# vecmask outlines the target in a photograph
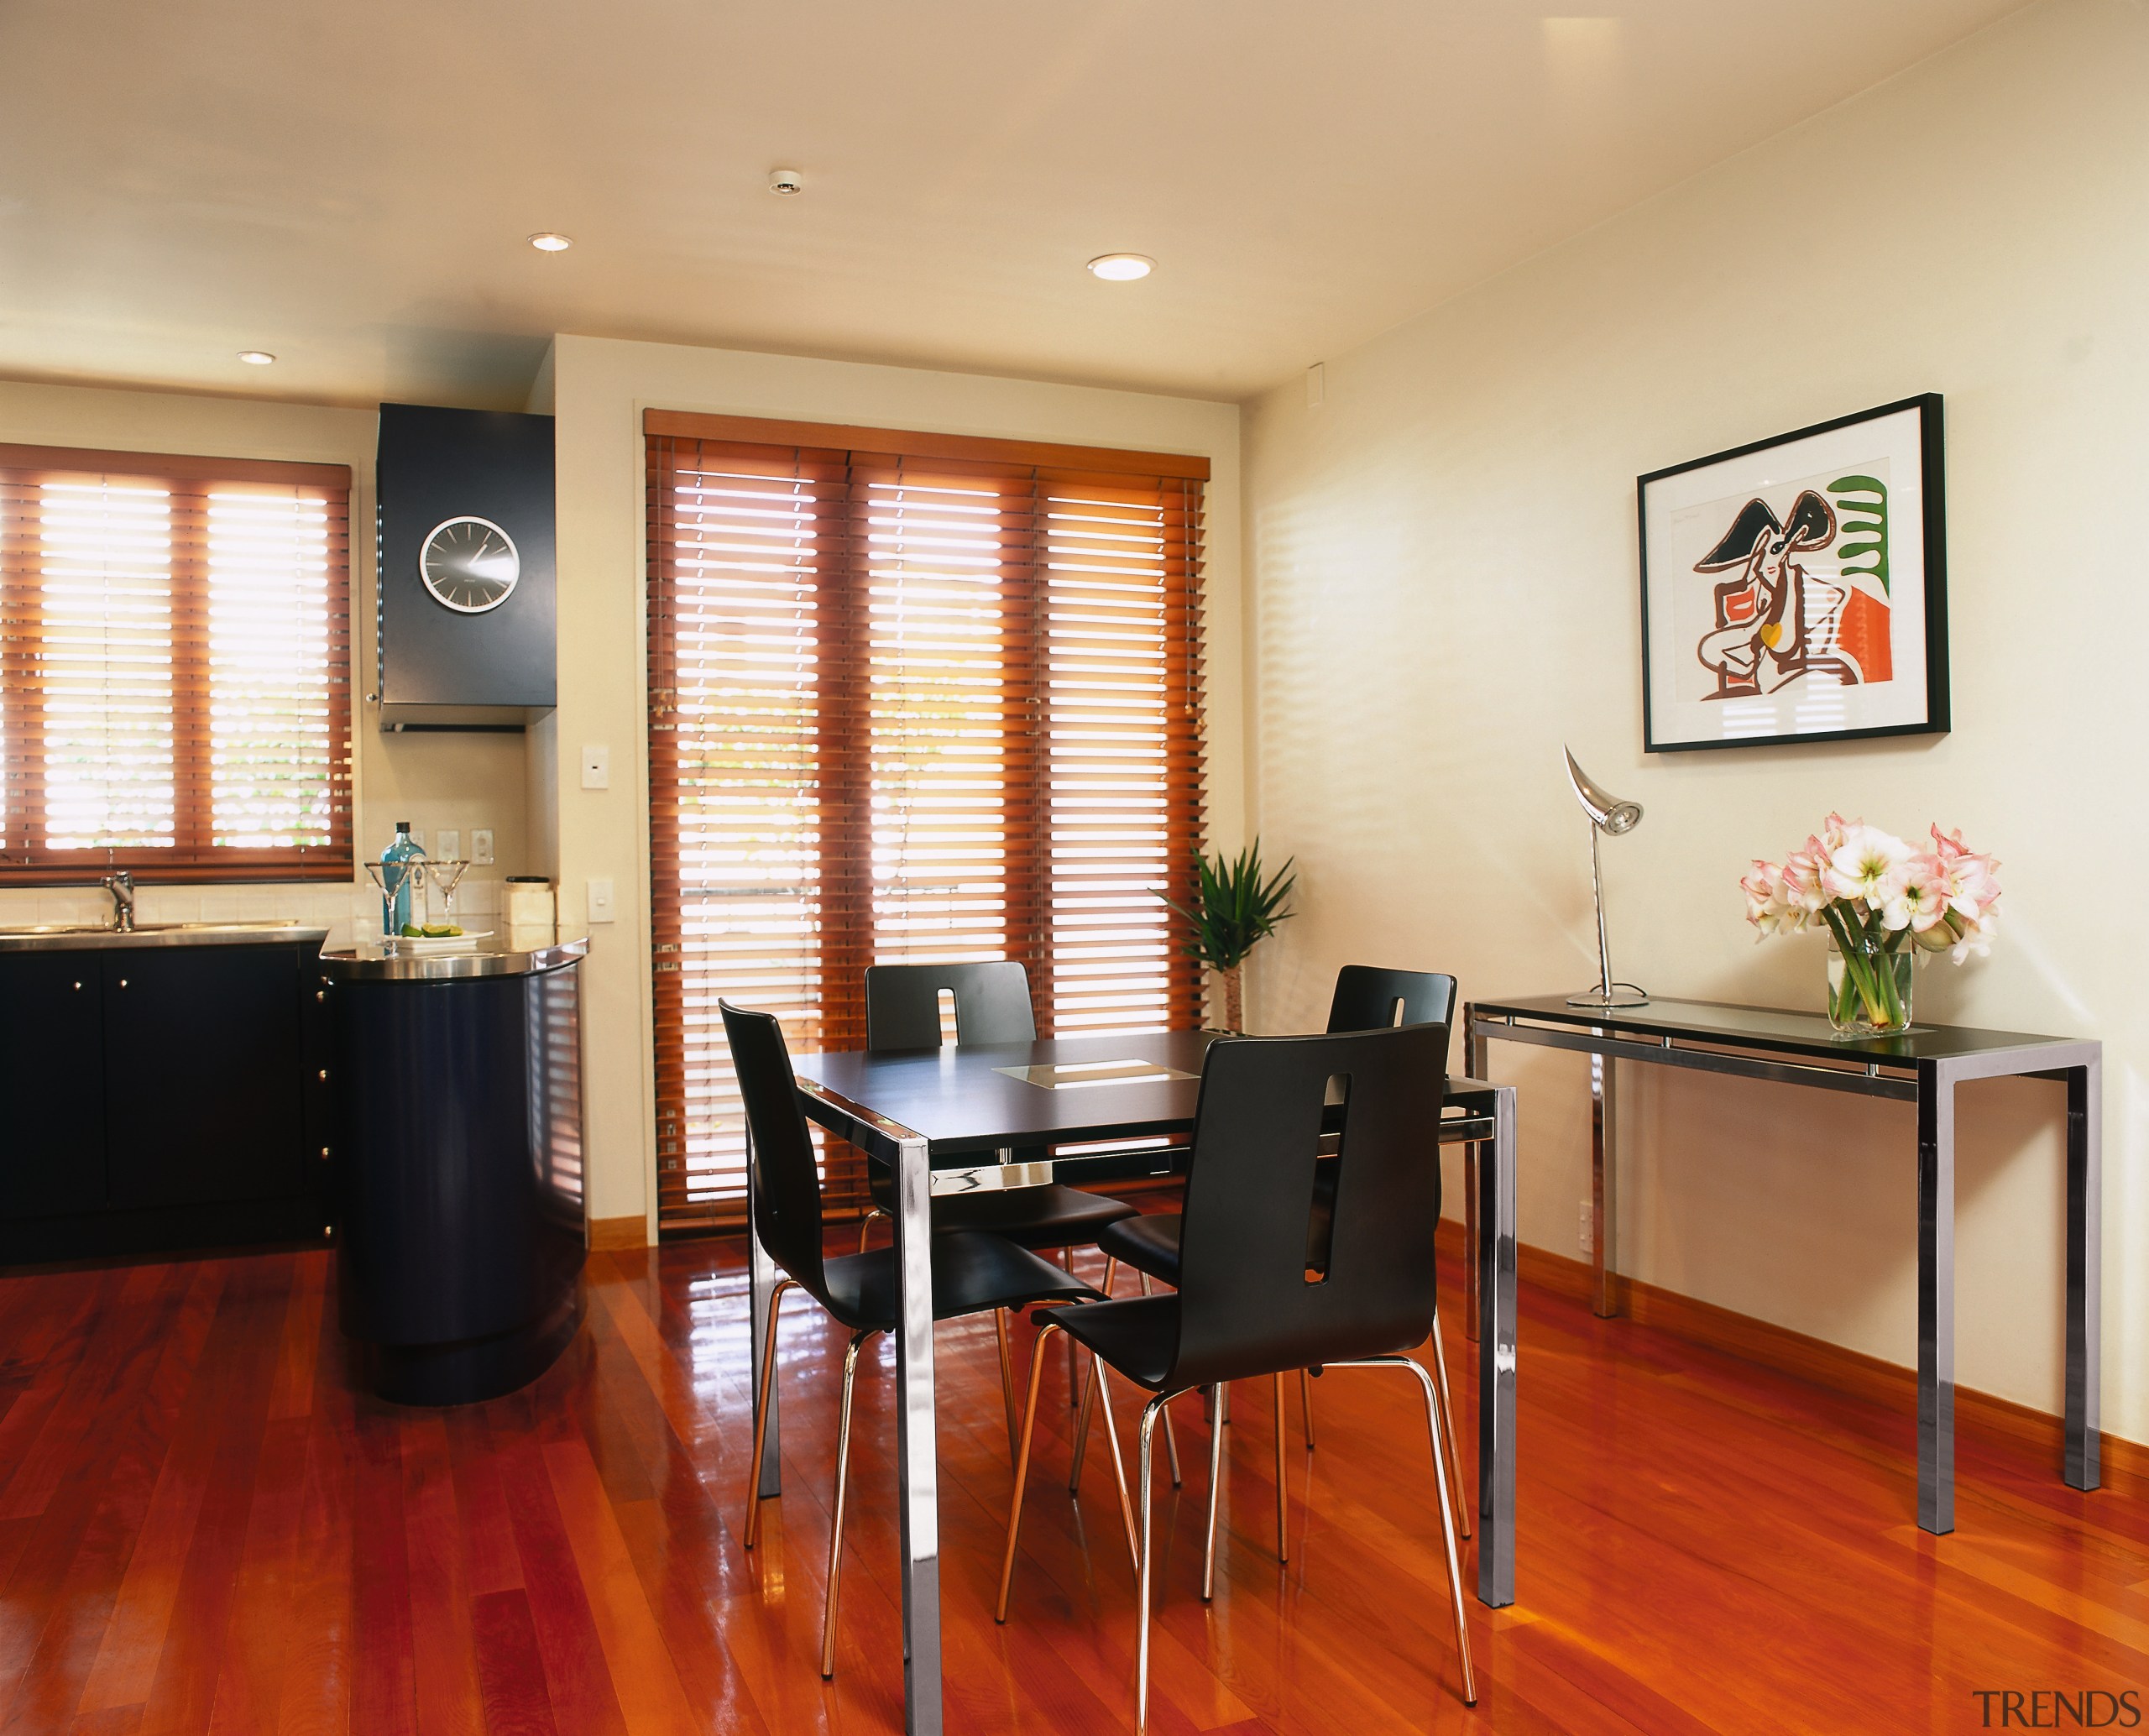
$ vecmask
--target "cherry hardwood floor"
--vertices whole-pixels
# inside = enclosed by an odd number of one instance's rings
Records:
[[[735,1242],[592,1257],[588,1325],[557,1367],[529,1390],[448,1412],[392,1409],[358,1392],[335,1325],[332,1256],[310,1251],[0,1277],[0,1728],[10,1733],[489,1733],[489,1736],[899,1731],[901,1658],[894,1535],[891,1351],[883,1340],[863,1359],[837,1680],[816,1673],[842,1338],[809,1302],[788,1307],[782,1340],[785,1488],[751,1556],[737,1544],[749,1438],[743,1273]],[[1242,1388],[1230,1430],[1217,1600],[1199,1601],[1206,1435],[1196,1404],[1179,1407],[1185,1487],[1160,1500],[1153,1730],[1178,1733],[1948,1731],[2074,1724],[2042,1691],[2149,1693],[2149,1513],[2136,1492],[2070,1493],[2042,1452],[1965,1424],[1957,1533],[1932,1540],[1914,1527],[1911,1418],[1525,1288],[1521,1359],[1519,1604],[1502,1613],[1469,1604],[1482,1701],[1463,1707],[1442,1598],[1430,1468],[1413,1388],[1392,1377],[1337,1372],[1316,1383],[1318,1451],[1304,1450],[1295,1396],[1289,1411],[1291,1561],[1274,1560],[1273,1437],[1266,1391]],[[1101,1450],[1069,1501],[1064,1357],[1053,1356],[1010,1623],[991,1619],[1011,1478],[990,1326],[967,1322],[940,1333],[947,1724],[950,1732],[1110,1733],[1132,1728],[1133,1586]],[[1467,1459],[1475,1441],[1470,1349],[1450,1321]]]

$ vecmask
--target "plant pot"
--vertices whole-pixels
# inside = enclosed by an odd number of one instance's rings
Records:
[[[1899,949],[1890,950],[1879,937],[1852,935],[1848,954],[1832,931],[1828,938],[1827,960],[1827,1013],[1836,1035],[1845,1039],[1898,1033],[1910,1027],[1912,1014],[1915,949],[1906,940]]]

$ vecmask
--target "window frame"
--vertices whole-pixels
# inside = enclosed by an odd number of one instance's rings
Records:
[[[688,1020],[677,789],[682,768],[672,710],[680,705],[677,605],[680,583],[668,497],[673,459],[667,442],[750,447],[838,489],[829,520],[857,519],[869,481],[891,463],[987,467],[1002,472],[1003,489],[1028,487],[1041,507],[1058,488],[1153,490],[1164,539],[1160,677],[1165,708],[1158,751],[1165,772],[1163,881],[1174,898],[1191,900],[1206,797],[1202,768],[1202,499],[1211,468],[1207,458],[654,410],[645,410],[646,646],[656,1124],[660,1231],[671,1234],[734,1228],[743,1221],[743,1196],[696,1200],[688,1159],[690,1078],[705,1047]],[[822,850],[842,854],[818,874],[829,898],[818,916],[814,1018],[824,1041],[841,1048],[863,1044],[862,970],[873,952],[872,888],[861,839],[867,738],[857,722],[819,713],[814,728],[832,759],[821,761]],[[1069,808],[1048,807],[1009,839],[1008,870],[1027,890],[1009,897],[1007,955],[1030,965],[1041,1033],[1052,1034],[1059,1012],[1056,970],[1037,948],[1052,944],[1054,820],[1080,818]],[[1026,572],[1007,597],[1012,632],[1025,640],[1025,655],[1043,657],[1048,634],[1089,631],[1051,613],[1068,599],[1040,578],[1052,530],[1040,513],[1015,564]],[[847,639],[865,633],[865,549],[855,528],[817,586],[834,586],[833,612],[817,630]],[[1168,949],[1158,990],[1166,1024],[1176,1028],[1201,1022],[1203,972],[1175,944]],[[836,1141],[824,1141],[824,1205],[839,1214],[866,1204],[863,1158]],[[1051,780],[1048,724],[1030,725],[1033,788],[1041,794]],[[863,705],[863,690],[839,681],[823,705]],[[1031,668],[1033,717],[1045,703],[1043,665]],[[1078,904],[1095,889],[1073,883],[1059,895]],[[869,655],[863,643],[845,646],[846,660]],[[1071,654],[1095,655],[1094,641]]]
[[[17,768],[35,763],[13,746],[42,733],[28,671],[39,657],[43,614],[34,585],[24,583],[11,528],[0,523],[0,813],[8,842],[0,850],[0,888],[81,886],[124,869],[141,884],[193,885],[347,882],[355,875],[351,704],[350,510],[353,472],[347,465],[0,442],[0,482],[13,489],[61,482],[151,483],[197,499],[217,485],[318,491],[327,508],[326,705],[327,714],[329,840],[322,844],[243,849],[212,844],[213,761],[209,724],[212,667],[206,638],[181,650],[189,622],[207,622],[210,576],[206,549],[175,541],[171,550],[174,705],[178,718],[173,737],[175,844],[170,847],[56,849],[31,843],[24,831],[43,806],[15,800]]]

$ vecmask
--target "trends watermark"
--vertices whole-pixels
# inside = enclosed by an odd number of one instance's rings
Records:
[[[1971,1697],[1979,1703],[1984,1728],[2057,1729],[2134,1728],[2141,1723],[2140,1690],[2084,1689],[2074,1692],[2052,1689],[2032,1690],[1971,1690]]]

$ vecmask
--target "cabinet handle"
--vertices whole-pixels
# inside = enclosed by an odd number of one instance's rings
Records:
[[[81,980],[76,980],[72,983],[72,987],[75,991],[81,991],[83,986]]]
[[[329,1078],[328,1069],[324,1069],[319,1070],[317,1076],[320,1082],[327,1082]]]
[[[118,980],[118,986],[123,990],[128,986],[128,981],[127,978],[123,977]]]
[[[326,990],[316,990],[316,997],[317,1002],[325,1002],[326,997]]]
[[[324,1145],[320,1150],[320,1158],[323,1161],[328,1161],[331,1158],[331,1148]]]

